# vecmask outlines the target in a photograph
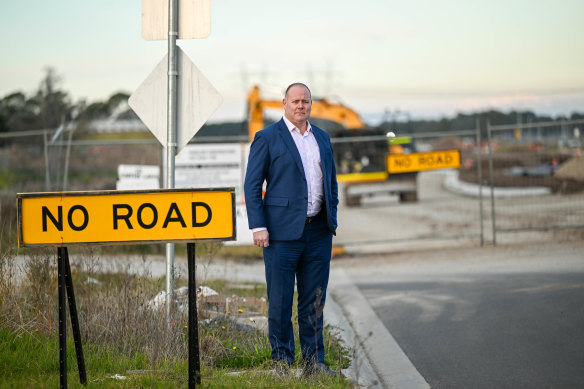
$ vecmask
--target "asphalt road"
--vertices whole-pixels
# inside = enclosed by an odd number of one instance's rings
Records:
[[[582,388],[584,381],[584,264],[584,243],[574,242],[570,244],[545,243],[491,248],[468,248],[426,251],[339,260],[335,265],[343,268],[371,306],[381,321],[423,378],[434,388]]]

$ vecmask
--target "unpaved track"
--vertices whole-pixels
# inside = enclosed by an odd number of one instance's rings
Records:
[[[338,212],[339,227],[333,244],[345,247],[349,253],[356,255],[379,252],[383,253],[392,252],[467,246],[465,247],[480,247],[481,225],[479,197],[465,196],[451,192],[444,187],[446,173],[438,171],[418,174],[419,201],[415,203],[399,203],[396,197],[375,198],[365,199],[361,207],[345,207],[342,197]],[[584,193],[572,195],[551,195],[512,197],[496,197],[495,202],[495,219],[497,229],[515,229],[529,227],[543,227],[553,225],[584,225]],[[507,233],[496,233],[496,243],[509,244],[576,239],[584,238],[583,229],[578,230],[530,231]],[[483,243],[488,246],[493,244],[493,230],[490,191],[488,187],[483,187],[482,213],[483,217],[482,225]]]

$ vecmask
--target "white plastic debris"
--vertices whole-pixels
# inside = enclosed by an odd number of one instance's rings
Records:
[[[188,308],[188,289],[187,285],[182,287],[174,290],[173,301],[176,306],[177,310],[182,312],[186,312]],[[160,291],[155,297],[148,301],[147,306],[151,309],[155,311],[159,311],[166,303],[166,291]],[[214,295],[218,295],[218,292],[206,286],[202,286],[197,288],[197,297],[205,297]]]
[[[217,292],[211,288],[210,288],[206,286],[201,286],[197,288],[197,297],[203,296],[201,297],[206,297],[214,295],[218,295],[218,292]]]
[[[90,277],[89,276],[85,282],[85,284],[93,284],[100,285],[101,283],[102,282],[94,278]]]

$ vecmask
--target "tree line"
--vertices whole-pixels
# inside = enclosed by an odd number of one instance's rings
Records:
[[[398,122],[386,121],[380,124],[380,127],[387,130],[399,129],[401,133],[409,134],[422,133],[430,133],[434,132],[439,133],[469,130],[476,129],[478,118],[481,131],[485,130],[487,121],[493,126],[502,125],[515,124],[519,123],[524,124],[548,122],[559,122],[563,120],[579,120],[584,119],[584,113],[575,112],[567,116],[552,117],[548,115],[539,115],[531,111],[511,111],[507,113],[495,110],[488,110],[480,112],[467,114],[465,113],[458,113],[454,118],[443,118],[435,120],[410,120],[406,122]]]
[[[108,100],[89,104],[84,100],[73,102],[69,94],[60,87],[61,78],[52,67],[47,67],[37,90],[32,95],[28,96],[22,91],[17,91],[0,98],[0,133],[5,132],[50,129],[58,128],[62,124],[74,121],[81,125],[92,120],[110,118],[115,112],[117,119],[138,118],[126,104],[130,94],[119,92],[112,95]]]
[[[0,98],[0,133],[20,131],[58,128],[63,123],[75,122],[81,131],[85,123],[93,120],[110,118],[121,119],[134,119],[138,117],[127,105],[129,94],[121,92],[112,94],[106,101],[96,102],[89,104],[84,100],[73,102],[69,94],[60,88],[61,78],[52,67],[48,66],[36,92],[29,96],[19,90]],[[477,117],[481,123],[486,123],[488,119],[492,125],[513,124],[518,122],[531,123],[552,121],[584,119],[584,113],[575,112],[569,115],[554,118],[544,115],[539,115],[531,111],[512,111],[507,113],[494,110],[473,113],[460,113],[452,118],[443,118],[435,120],[409,120],[405,122],[385,121],[378,126],[383,129],[393,130],[399,127],[400,133],[414,133],[443,132],[475,129]],[[222,123],[203,126],[201,132],[202,136],[212,128],[212,134],[217,135],[224,133],[228,135],[243,135],[247,133],[245,121],[234,123]]]

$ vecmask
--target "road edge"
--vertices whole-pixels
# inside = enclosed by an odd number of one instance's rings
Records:
[[[350,324],[344,315],[341,308],[336,302],[333,297],[329,295],[326,301],[324,313],[324,317],[325,325],[330,326],[330,331],[340,338],[341,344],[351,352],[351,362],[349,367],[340,371],[343,375],[357,385],[357,387],[372,388],[382,388],[379,378],[373,369],[366,354],[358,341],[354,332]]]
[[[348,343],[353,345],[355,357],[349,370],[351,374],[356,374],[355,379],[360,380],[369,388],[380,387],[400,389],[426,389],[431,387],[417,370],[378,317],[368,302],[342,268],[331,269],[331,275],[328,290],[340,311],[342,316],[348,323],[353,332],[344,329],[339,335]]]

